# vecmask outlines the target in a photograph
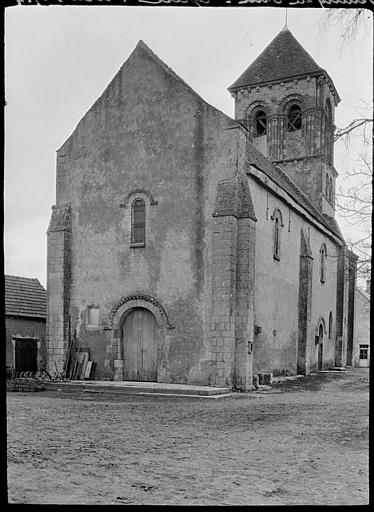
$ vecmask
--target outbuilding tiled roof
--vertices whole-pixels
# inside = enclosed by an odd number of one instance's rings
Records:
[[[47,293],[43,286],[40,284],[39,279],[5,275],[5,314],[7,315],[40,318],[46,318],[47,306]]]
[[[283,29],[271,42],[265,49],[233,84],[229,87],[229,91],[233,91],[242,87],[258,85],[264,83],[279,81],[283,79],[288,80],[307,75],[313,75],[324,74],[332,82],[326,71],[319,66],[302,46],[288,29]]]

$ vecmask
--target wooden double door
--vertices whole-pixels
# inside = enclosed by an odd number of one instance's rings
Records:
[[[144,308],[134,308],[126,317],[123,326],[123,346],[124,368],[124,380],[157,382],[158,349],[159,329],[154,315],[148,310]]]

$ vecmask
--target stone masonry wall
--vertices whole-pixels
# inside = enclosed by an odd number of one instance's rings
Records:
[[[251,142],[255,147],[271,160],[280,165],[291,178],[308,196],[320,209],[324,204],[324,213],[334,216],[334,206],[333,202],[328,205],[325,197],[323,202],[324,185],[326,173],[333,181],[333,190],[335,190],[335,171],[332,166],[333,162],[334,100],[333,96],[326,80],[322,77],[305,77],[278,83],[271,83],[260,86],[243,88],[235,93],[236,110],[236,119],[240,120],[249,126]],[[302,129],[295,131],[287,131],[287,108],[293,102],[299,103],[302,110]],[[251,116],[253,110],[263,108],[267,115],[267,134],[260,136],[255,136],[253,120]],[[325,107],[327,99],[331,107],[331,120],[327,121],[328,112]]]
[[[212,299],[211,345],[212,358],[216,363],[217,372],[215,377],[214,384],[223,386],[227,385],[236,389],[247,390],[252,388],[252,361],[254,298],[255,228],[253,219],[238,219],[233,216],[220,216],[215,218],[213,249],[213,276]]]
[[[250,218],[238,219],[237,228],[237,247],[236,270],[236,299],[235,308],[236,312],[235,321],[236,330],[235,337],[234,382],[237,389],[246,390],[252,389],[253,365],[254,321],[255,291],[255,246],[256,240],[255,221]]]
[[[211,345],[212,358],[216,361],[217,373],[213,384],[233,386],[233,377],[235,353],[235,309],[237,230],[237,220],[233,215],[215,218],[213,249],[213,279],[212,296]]]
[[[47,290],[48,294],[47,309],[47,368],[49,372],[62,371],[66,359],[69,337],[70,276],[71,254],[70,250],[71,244],[70,209],[68,205],[64,205],[59,207],[53,207],[50,225],[48,229],[47,260]]]
[[[212,264],[213,271],[212,294],[212,308],[211,331],[212,357],[217,360],[217,373],[215,383],[246,391],[252,388],[254,320],[255,258],[255,228],[256,218],[250,190],[244,172],[246,163],[245,157],[248,140],[245,132],[239,128],[235,128],[237,145],[236,173],[233,177],[219,182],[217,186],[217,195],[214,213]]]

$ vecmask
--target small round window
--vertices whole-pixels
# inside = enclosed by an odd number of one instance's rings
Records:
[[[291,132],[296,131],[301,129],[302,124],[302,120],[301,109],[299,105],[293,105],[289,108],[288,115],[288,120],[287,131]]]

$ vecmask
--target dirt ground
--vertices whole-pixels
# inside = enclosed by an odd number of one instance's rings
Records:
[[[84,393],[41,392],[37,393],[8,392],[8,503],[43,504],[116,504],[191,505],[347,505],[368,503],[368,394],[369,370],[356,368],[343,373],[325,373],[276,384],[268,390],[219,399],[123,396],[106,398]]]

